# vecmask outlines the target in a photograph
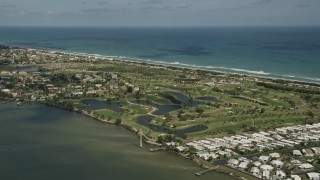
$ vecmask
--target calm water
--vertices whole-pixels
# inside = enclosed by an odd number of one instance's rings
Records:
[[[14,45],[14,46],[56,50],[70,52],[77,52],[101,55],[146,62],[150,62],[175,66],[198,68],[217,71],[282,78],[297,80],[317,82],[320,83],[320,41],[320,27],[265,27],[247,28],[243,27],[215,28],[68,28],[58,27],[54,28],[38,27],[0,27],[0,44]]]
[[[159,132],[163,132],[167,133],[174,134],[178,137],[183,138],[185,134],[201,131],[208,129],[208,127],[204,125],[198,125],[183,129],[174,131],[172,131],[162,126],[150,124],[150,121],[156,117],[149,115],[144,115],[137,117],[137,122],[140,124],[145,126],[154,131]],[[89,106],[82,108],[85,109],[93,110],[104,109],[109,109],[114,111],[119,112],[123,111],[122,107],[128,104],[127,102],[113,102],[111,103],[103,101],[91,99],[92,100],[83,100],[84,103]],[[142,104],[152,106],[157,108],[157,110],[151,114],[158,115],[163,115],[169,112],[177,110],[182,108],[182,106],[178,105],[160,105],[149,102],[142,100],[135,100],[131,102],[138,104]],[[178,93],[175,94],[177,94],[182,96],[183,97],[187,97],[182,94]]]
[[[53,108],[38,104],[26,104],[18,108],[15,103],[10,103],[4,104],[0,103],[0,179],[21,180],[47,180],[66,179],[70,180],[87,179],[135,179],[139,180],[150,179],[156,180],[167,179],[195,179],[199,180],[214,179],[233,179],[224,175],[211,173],[200,177],[195,177],[194,172],[201,170],[194,163],[166,152],[152,153],[145,149],[138,148],[138,138],[128,131],[120,127],[104,124],[75,113]]]

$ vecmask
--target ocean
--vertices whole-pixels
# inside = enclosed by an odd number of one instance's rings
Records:
[[[162,27],[146,28],[130,27],[0,27],[0,44],[21,47],[61,51],[66,52],[75,52],[93,55],[100,55],[120,59],[182,67],[195,68],[223,72],[268,77],[320,83],[320,27],[211,27],[205,28],[177,27],[176,28]]]

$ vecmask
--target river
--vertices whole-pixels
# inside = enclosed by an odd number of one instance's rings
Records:
[[[70,180],[77,179],[92,179],[96,180],[103,179],[108,179],[112,180],[119,179],[151,179],[155,180],[159,179],[190,180],[195,179],[199,180],[214,179],[234,179],[231,177],[216,173],[210,173],[197,178],[194,173],[202,169],[191,161],[181,158],[174,154],[166,152],[157,152],[153,153],[149,152],[147,147],[142,149],[138,147],[139,141],[137,137],[131,132],[121,127],[102,123],[91,119],[80,114],[46,106],[41,104],[33,103],[28,103],[18,106],[12,102],[6,103],[0,102],[0,179],[21,180],[66,179]]]

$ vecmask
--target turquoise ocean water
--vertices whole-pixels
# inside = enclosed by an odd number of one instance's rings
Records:
[[[233,73],[271,77],[320,83],[320,27],[247,27],[185,28],[115,28],[56,27],[0,27],[0,44],[10,45],[14,46],[73,52],[78,52],[96,55],[100,55],[138,61],[176,66],[196,68]]]

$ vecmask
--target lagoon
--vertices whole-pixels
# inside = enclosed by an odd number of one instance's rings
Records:
[[[27,103],[19,107],[13,102],[6,103],[0,102],[0,179],[21,180],[29,179],[36,180],[44,179],[48,180],[65,179],[71,180],[76,179],[136,179],[142,180],[147,179],[189,179],[205,180],[208,179],[234,179],[231,177],[216,173],[210,173],[197,178],[194,173],[202,169],[191,161],[181,158],[174,154],[166,152],[159,152],[153,153],[148,151],[148,146],[142,149],[138,147],[139,141],[137,137],[131,132],[121,127],[102,123],[91,119],[80,114],[59,109],[35,103]]]

